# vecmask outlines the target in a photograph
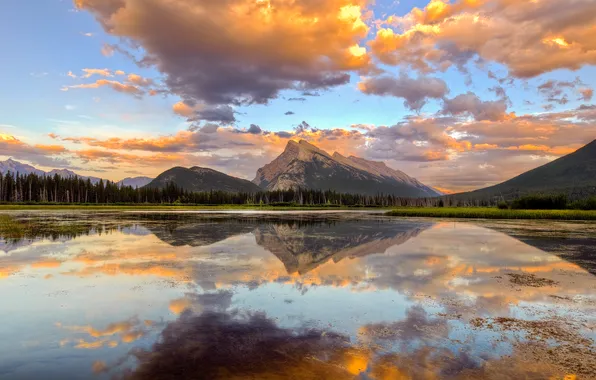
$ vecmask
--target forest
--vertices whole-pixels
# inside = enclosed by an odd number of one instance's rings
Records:
[[[280,206],[317,206],[340,207],[344,206],[359,207],[441,206],[446,201],[439,198],[407,198],[384,194],[373,195],[345,194],[333,191],[299,189],[283,191],[265,191],[253,193],[232,193],[214,190],[207,192],[189,192],[171,183],[162,188],[144,187],[140,188],[122,187],[110,181],[100,181],[94,184],[88,179],[77,177],[64,178],[57,175],[52,176],[26,175],[8,173],[0,177],[0,203],[51,204],[178,204],[197,205],[257,205]]]

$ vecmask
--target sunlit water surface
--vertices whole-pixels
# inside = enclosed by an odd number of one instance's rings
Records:
[[[218,214],[102,213],[11,213],[18,221],[40,227],[23,237],[0,238],[0,379],[354,379],[591,378],[595,376],[596,301],[595,248],[596,225],[543,222],[467,222],[425,219],[400,219],[365,213]]]

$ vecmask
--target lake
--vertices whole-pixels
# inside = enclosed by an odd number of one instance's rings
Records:
[[[414,219],[395,218],[368,212],[215,213],[83,212],[17,212],[9,214],[29,229],[20,236],[0,236],[0,379],[478,379],[596,379],[596,223]]]

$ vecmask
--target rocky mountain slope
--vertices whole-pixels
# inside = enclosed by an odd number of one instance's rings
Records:
[[[400,171],[392,169],[381,162],[369,161],[355,156],[345,157],[338,153],[330,154],[303,140],[299,142],[290,141],[282,154],[269,164],[258,170],[254,183],[267,190],[285,190],[298,187],[310,189],[333,190],[346,193],[353,193],[375,195],[380,193],[387,194],[392,194],[405,197],[434,197],[442,194]]]
[[[169,183],[174,183],[178,186],[188,191],[201,192],[211,191],[242,192],[258,192],[263,190],[258,186],[251,182],[246,180],[230,176],[212,169],[199,167],[186,168],[180,167],[176,167],[165,171],[147,185],[148,187],[157,188],[163,188]]]

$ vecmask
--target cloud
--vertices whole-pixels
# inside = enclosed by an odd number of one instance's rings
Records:
[[[580,88],[580,86],[585,86],[578,76],[574,81],[567,81],[549,80],[538,86],[539,93],[544,97],[547,102],[562,105],[569,103],[569,96],[571,92],[580,96],[580,100],[585,99],[584,94],[582,91],[585,87]]]
[[[97,75],[107,77],[111,77],[113,76],[110,70],[106,69],[93,69],[85,68],[81,70],[85,73],[82,76],[82,78],[88,78],[94,75]]]
[[[155,66],[165,75],[165,83],[171,91],[186,100],[216,104],[264,103],[278,96],[279,91],[292,88],[310,90],[322,89],[349,82],[348,71],[368,69],[371,65],[366,49],[358,44],[367,35],[369,27],[364,23],[363,9],[367,4],[366,0],[281,1],[227,0],[198,3],[192,0],[171,1],[161,0],[141,3],[133,0],[106,1],[94,0],[76,0],[77,7],[93,14],[107,33],[141,47],[145,53],[141,64]]]
[[[142,76],[135,74],[129,74],[128,77],[128,81],[133,84],[142,87],[147,87],[153,85],[153,80],[148,78],[143,78]],[[118,72],[121,72],[123,76],[125,72],[120,71]]]
[[[442,112],[448,115],[472,115],[476,121],[480,121],[484,120],[495,121],[504,120],[507,116],[507,104],[506,100],[488,101],[482,101],[476,94],[469,92],[468,93],[459,95],[452,99],[445,99]]]
[[[198,108],[195,112],[195,116],[189,119],[192,121],[206,121],[215,122],[226,123],[230,124],[236,121],[234,109],[228,105],[223,105],[207,106],[208,105]]]
[[[199,122],[203,121],[208,122],[213,122],[223,124],[232,124],[236,122],[235,113],[234,109],[228,105],[212,105],[198,104],[191,106],[183,101],[181,101],[173,105],[173,111],[180,116],[186,117],[188,122]]]
[[[137,97],[141,97],[144,93],[144,91],[136,85],[124,83],[118,81],[112,80],[100,79],[93,83],[74,85],[70,86],[66,86],[62,88],[63,91],[67,91],[71,89],[95,89],[106,86],[111,88],[115,91],[123,93],[130,94]]]
[[[0,133],[0,151],[3,156],[9,156],[15,159],[20,159],[29,161],[43,166],[62,167],[66,166],[70,163],[62,158],[56,157],[68,152],[67,149],[62,146],[56,145],[42,145],[44,144],[31,145],[24,142],[11,135],[4,134]]]
[[[247,131],[247,133],[254,134],[260,134],[262,133],[262,129],[257,125],[253,124],[252,123]]]
[[[506,66],[513,77],[528,78],[559,69],[576,70],[584,66],[596,64],[596,50],[592,42],[596,39],[596,2],[585,0],[563,2],[556,0],[526,1],[497,0],[489,1],[474,1],[462,0],[451,3],[446,0],[431,0],[424,9],[415,8],[403,17],[390,16],[385,22],[387,26],[378,30],[376,36],[370,43],[372,53],[385,64],[404,66],[425,72],[436,70],[445,70],[454,65],[459,66],[477,56],[486,61],[500,63]]]
[[[592,100],[594,92],[593,89],[585,87],[586,88],[580,88],[579,91],[580,95],[580,100],[582,100],[588,102]]]
[[[206,123],[198,129],[200,132],[204,133],[209,134],[217,132],[219,125],[214,123]]]
[[[442,79],[421,76],[417,78],[411,78],[403,74],[398,77],[385,76],[373,77],[369,77],[362,80],[358,85],[359,90],[366,94],[370,94],[384,96],[392,96],[405,99],[404,104],[407,108],[418,111],[424,106],[429,99],[442,99],[449,91],[446,83]]]
[[[110,57],[113,56],[113,55],[116,50],[113,46],[108,44],[104,43],[101,49],[101,53],[106,57]]]
[[[182,101],[175,103],[172,108],[173,108],[173,112],[181,116],[187,117],[191,117],[194,113],[195,112],[193,108]]]

